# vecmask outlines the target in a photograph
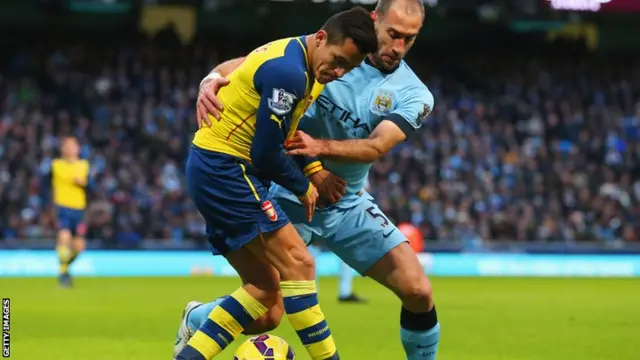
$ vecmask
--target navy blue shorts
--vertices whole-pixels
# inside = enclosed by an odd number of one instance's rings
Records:
[[[56,207],[56,212],[58,229],[63,229],[71,231],[73,236],[84,236],[85,232],[85,227],[83,222],[84,214],[84,210],[75,209],[59,206]]]
[[[213,248],[213,255],[222,255],[240,248],[255,238],[261,233],[271,232],[279,229],[289,223],[289,219],[281,209],[279,205],[269,194],[270,181],[259,178],[252,166],[242,159],[225,154],[206,150],[192,146],[188,158],[186,168],[186,182],[188,193],[206,222],[206,229],[209,242]]]

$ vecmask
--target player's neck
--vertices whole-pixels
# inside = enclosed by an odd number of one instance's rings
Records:
[[[75,156],[63,156],[63,160],[67,161],[68,162],[75,162],[79,160],[79,157]]]
[[[305,40],[307,51],[307,69],[309,70],[309,74],[312,76],[313,72],[312,63],[311,65],[311,60],[317,48],[317,45],[315,39],[315,34],[311,34],[313,35],[309,35],[305,36]]]

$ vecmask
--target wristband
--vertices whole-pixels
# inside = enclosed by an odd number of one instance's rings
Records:
[[[315,161],[313,162],[308,164],[303,168],[303,172],[305,176],[309,177],[317,173],[324,169],[323,168],[322,163],[319,161]]]
[[[200,89],[202,89],[204,83],[207,83],[213,80],[220,78],[222,78],[222,75],[219,73],[215,71],[211,71],[205,78],[204,77],[200,83],[199,88]]]

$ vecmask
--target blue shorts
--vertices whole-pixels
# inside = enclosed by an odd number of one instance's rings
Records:
[[[206,221],[206,230],[209,242],[213,248],[213,255],[222,255],[240,248],[254,239],[261,233],[271,232],[281,228],[290,222],[288,217],[280,208],[277,202],[271,199],[268,192],[270,181],[259,178],[251,166],[245,161],[235,157],[221,153],[209,151],[192,146],[189,155],[186,166],[186,185],[188,193],[199,211]]]
[[[386,217],[375,203],[373,197],[364,191],[336,205],[322,209],[317,209],[311,223],[307,222],[304,208],[294,195],[278,185],[271,187],[271,192],[307,244],[321,245],[332,251],[346,263],[362,275],[394,248],[407,240],[392,222]]]
[[[84,216],[84,210],[80,210],[76,209],[59,206],[56,206],[56,213],[58,229],[63,230],[70,230],[73,236],[84,236],[85,232],[85,227],[83,222]]]

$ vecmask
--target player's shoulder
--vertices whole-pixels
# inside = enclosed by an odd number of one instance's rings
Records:
[[[279,84],[285,87],[291,91],[302,92],[299,96],[302,96],[307,83],[306,50],[303,41],[299,38],[281,39],[276,45],[279,51],[273,51],[272,56],[265,58],[256,71],[253,81],[257,84],[268,79],[271,84]]]
[[[304,41],[304,37],[294,37],[275,40],[256,49],[248,55],[248,60],[255,58],[259,67],[267,66],[274,67],[281,67],[290,71],[295,71],[299,72],[305,70],[306,62],[306,46]]]
[[[393,75],[394,80],[400,83],[399,91],[403,93],[416,95],[424,97],[433,99],[433,96],[427,85],[420,79],[406,62],[402,61],[399,67]]]
[[[262,67],[268,68],[269,72],[275,72],[281,76],[285,76],[299,78],[304,78],[307,70],[307,57],[306,46],[304,43],[304,39],[298,38],[290,38],[278,41],[277,47],[279,51],[274,51],[273,56],[267,57],[261,66]]]

